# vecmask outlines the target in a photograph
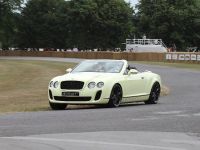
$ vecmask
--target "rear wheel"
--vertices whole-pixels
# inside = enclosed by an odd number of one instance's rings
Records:
[[[109,107],[118,107],[119,106],[122,99],[122,89],[120,85],[118,84],[114,85],[114,86],[111,92],[110,98],[108,104]]]
[[[158,82],[154,83],[154,85],[152,87],[150,95],[148,100],[144,102],[146,103],[144,104],[157,104],[158,102],[158,101],[160,94],[160,90],[161,92],[160,88],[160,84]]]
[[[56,110],[64,110],[66,108],[67,104],[63,104],[53,103],[49,102],[49,104],[51,108],[51,109]]]

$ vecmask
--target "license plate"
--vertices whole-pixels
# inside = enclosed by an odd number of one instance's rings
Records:
[[[62,96],[79,96],[79,92],[62,92]]]

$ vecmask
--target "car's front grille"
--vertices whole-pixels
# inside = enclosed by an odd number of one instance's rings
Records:
[[[64,97],[58,96],[54,96],[54,99],[58,101],[90,101],[91,99],[91,97]]]
[[[61,89],[70,89],[74,90],[78,89],[82,89],[84,85],[84,82],[80,81],[62,81],[61,84]]]

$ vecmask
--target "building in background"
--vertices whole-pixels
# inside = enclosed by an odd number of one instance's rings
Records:
[[[131,52],[157,52],[161,53],[163,52],[167,52],[167,48],[163,42],[162,39],[146,39],[146,36],[144,36],[143,39],[126,39],[126,51]]]

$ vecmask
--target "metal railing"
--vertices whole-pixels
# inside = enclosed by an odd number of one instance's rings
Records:
[[[163,43],[162,39],[126,39],[126,44],[135,45],[161,45],[165,47],[166,49],[166,45]]]

